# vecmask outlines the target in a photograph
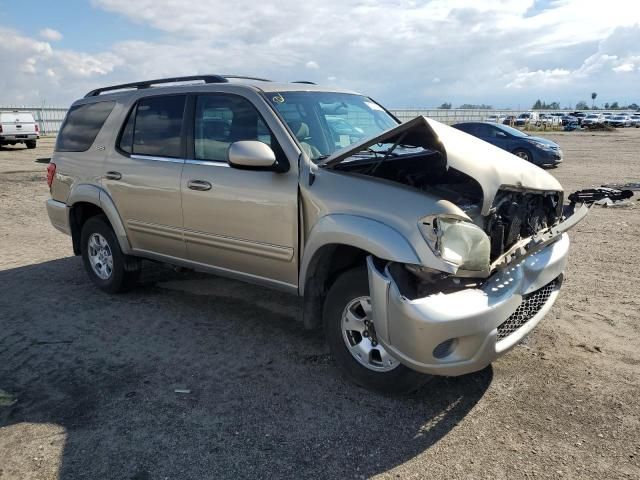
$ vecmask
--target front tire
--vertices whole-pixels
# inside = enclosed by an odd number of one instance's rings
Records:
[[[135,257],[128,256],[122,253],[115,234],[107,219],[104,215],[98,215],[87,220],[83,226],[81,234],[81,249],[84,266],[93,283],[102,290],[112,294],[127,291],[134,287],[140,275],[140,260]]]
[[[333,355],[335,362],[348,379],[367,389],[386,394],[399,394],[415,391],[432,377],[414,371],[399,363],[395,358],[391,357],[377,341],[373,324],[371,318],[370,301],[367,270],[363,266],[342,273],[330,288],[325,300],[323,316],[326,340]]]
[[[517,149],[513,151],[513,154],[529,162],[532,162],[532,158],[531,153],[524,149]]]

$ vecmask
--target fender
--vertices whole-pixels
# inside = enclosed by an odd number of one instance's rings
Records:
[[[299,279],[299,286],[300,295],[304,295],[305,282],[310,264],[316,252],[325,245],[338,244],[353,246],[363,250],[378,258],[404,263],[415,264],[421,264],[418,256],[407,239],[396,230],[389,226],[376,220],[365,217],[347,214],[331,214],[323,217],[316,223],[309,234],[302,258]]]
[[[106,191],[94,185],[88,184],[78,184],[73,187],[68,198],[67,203],[70,207],[79,202],[84,202],[93,204],[101,208],[107,217],[115,233],[123,253],[127,254],[131,254],[131,249],[124,226],[117,209],[113,201]]]

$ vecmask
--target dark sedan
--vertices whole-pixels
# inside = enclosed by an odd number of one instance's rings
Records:
[[[554,142],[544,138],[531,136],[515,128],[503,125],[487,122],[464,122],[453,125],[453,127],[465,132],[512,153],[534,164],[542,167],[551,166],[556,166],[562,162],[562,152],[559,146]]]

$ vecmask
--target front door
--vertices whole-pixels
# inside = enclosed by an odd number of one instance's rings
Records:
[[[274,282],[285,287],[295,287],[297,283],[298,216],[297,203],[298,186],[297,167],[284,173],[231,168],[226,160],[226,151],[231,142],[242,140],[259,140],[271,146],[277,157],[284,154],[261,116],[250,101],[241,96],[229,94],[204,94],[195,97],[195,120],[193,126],[192,158],[186,160],[182,177],[182,204],[184,223],[184,236],[189,260],[249,279]]]
[[[133,106],[117,144],[117,148],[112,150],[104,162],[103,186],[112,198],[124,223],[132,248],[140,252],[155,253],[178,258],[186,258],[186,250],[182,236],[182,217],[180,183],[186,148],[183,133],[183,119],[186,102],[186,95],[164,95],[140,98]]]

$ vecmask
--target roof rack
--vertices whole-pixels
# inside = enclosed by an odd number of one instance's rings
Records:
[[[316,85],[316,83],[311,81],[301,80],[297,81],[290,82],[292,83],[305,84]]]
[[[85,98],[99,95],[105,92],[124,89],[145,89],[158,84],[183,82],[197,80],[201,80],[205,83],[228,83],[227,77],[219,75],[196,75],[194,76],[174,77],[151,80],[146,81],[115,85],[96,89],[89,92],[85,95]]]
[[[268,82],[272,82],[272,80],[256,77],[247,76],[235,75],[222,75],[223,78],[228,79],[238,79],[251,80]]]

